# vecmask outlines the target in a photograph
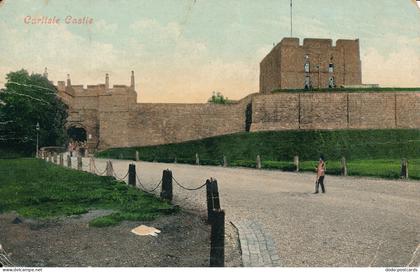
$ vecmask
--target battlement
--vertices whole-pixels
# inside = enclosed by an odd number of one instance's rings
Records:
[[[326,88],[344,85],[358,85],[362,84],[361,66],[359,44],[359,40],[337,39],[334,46],[333,39],[304,38],[301,45],[299,38],[283,38],[263,59],[260,64],[260,92],[268,93],[276,89],[297,89]]]

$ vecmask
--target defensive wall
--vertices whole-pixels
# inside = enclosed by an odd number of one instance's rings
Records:
[[[105,79],[105,84],[91,85],[72,85],[68,75],[67,82],[59,81],[57,85],[60,96],[69,106],[69,114],[67,128],[81,128],[86,131],[88,148],[94,150],[117,147],[144,146],[182,142],[216,136],[248,131],[287,130],[382,129],[405,128],[420,128],[420,91],[393,92],[370,89],[355,91],[343,89],[296,91],[284,91],[273,93],[272,89],[303,89],[305,83],[310,82],[312,87],[328,87],[331,78],[338,85],[361,85],[361,66],[358,40],[337,40],[335,46],[330,39],[304,39],[301,46],[297,38],[285,38],[262,60],[260,75],[260,91],[233,103],[224,105],[208,103],[195,104],[157,103],[137,103],[137,94],[135,87],[134,71],[132,72],[130,85],[118,85],[110,86],[108,73]]]
[[[78,85],[69,85],[64,88],[70,108],[68,127],[74,126],[84,128],[89,136],[88,145],[91,150],[117,147],[142,146],[173,143],[247,131],[290,130],[376,129],[409,128],[420,128],[420,92],[386,92],[361,90],[360,92],[338,91],[283,92],[268,94],[254,93],[232,104],[223,105],[207,103],[198,104],[154,103],[137,103],[137,93],[127,85],[115,85],[105,91],[104,84],[85,88]]]

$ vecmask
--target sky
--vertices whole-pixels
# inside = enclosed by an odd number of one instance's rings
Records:
[[[30,72],[41,73],[47,67],[51,81],[65,80],[69,73],[73,84],[98,84],[104,82],[106,73],[110,73],[110,84],[130,84],[130,70],[135,71],[138,102],[204,102],[211,96],[213,91],[218,91],[231,99],[239,99],[258,90],[259,82],[259,62],[282,38],[290,36],[290,0],[119,0],[3,0],[0,6],[0,87],[4,85],[6,73],[24,68]],[[302,38],[360,39],[363,83],[376,83],[382,86],[409,87],[420,86],[420,10],[412,0],[293,0],[293,37]],[[27,17],[36,18],[43,16],[60,18],[60,23],[51,25],[24,23]],[[65,24],[66,16],[92,19],[92,24]]]

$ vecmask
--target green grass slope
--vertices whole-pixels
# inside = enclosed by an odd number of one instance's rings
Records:
[[[351,130],[329,131],[278,131],[234,134],[175,144],[142,147],[124,148],[115,148],[99,152],[96,156],[119,159],[134,159],[135,151],[139,151],[140,159],[146,161],[171,162],[186,163],[195,164],[195,154],[198,153],[200,158],[200,165],[221,165],[225,154],[230,166],[252,167],[256,166],[255,160],[257,155],[261,155],[262,163],[262,168],[270,169],[293,170],[293,156],[298,155],[301,162],[301,170],[306,171],[312,171],[319,156],[324,155],[328,162],[328,174],[340,174],[340,165],[339,160],[344,156],[348,160],[349,175],[377,176],[388,178],[398,178],[400,169],[400,160],[407,157],[410,161],[410,178],[420,178],[420,168],[416,159],[420,159],[420,130],[410,129],[396,129],[392,130]]]
[[[22,216],[34,218],[45,218],[86,213],[90,209],[109,209],[115,211],[110,215],[97,218],[90,222],[90,225],[100,227],[114,225],[124,220],[134,220],[145,221],[152,220],[158,216],[176,211],[173,206],[154,197],[117,181],[110,177],[98,176],[88,173],[65,168],[37,159],[0,159],[0,212],[15,211]]]

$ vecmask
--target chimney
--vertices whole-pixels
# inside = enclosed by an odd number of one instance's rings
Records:
[[[105,84],[105,89],[108,90],[109,90],[109,75],[110,74],[106,73]]]
[[[134,91],[135,87],[135,84],[134,71],[131,71],[131,84],[130,85],[131,89],[133,89]]]
[[[43,76],[48,79],[48,75],[47,68],[46,66],[44,70]]]
[[[71,83],[70,74],[67,74],[67,86],[70,87],[71,85]]]

